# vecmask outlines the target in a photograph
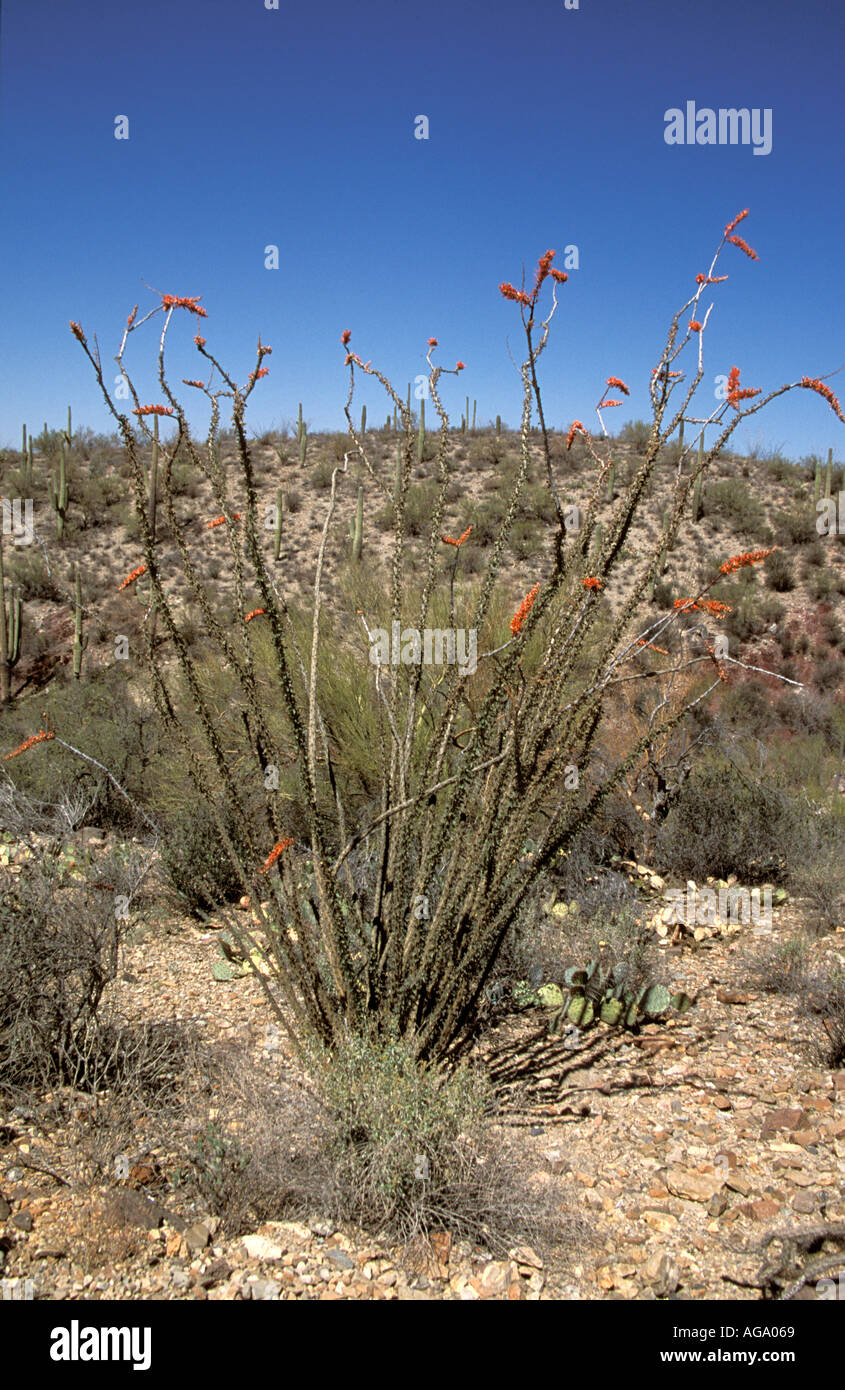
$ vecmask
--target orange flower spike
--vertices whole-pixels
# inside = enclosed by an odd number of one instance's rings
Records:
[[[203,382],[196,380],[191,380],[183,378],[182,380],[184,384],[200,389],[205,389],[205,385]]]
[[[759,256],[741,237],[731,236],[726,239],[731,243],[735,245],[740,249],[752,260],[759,260]]]
[[[724,234],[725,238],[728,238],[735,229],[749,214],[750,209],[746,209],[742,211],[726,226]]]
[[[211,529],[219,526],[225,523],[226,518],[224,514],[207,523],[206,529]],[[237,521],[241,519],[241,513],[234,513],[232,519],[233,521]]]
[[[611,377],[606,380],[608,386],[621,391],[627,396],[630,394],[629,388],[618,377]]]
[[[726,276],[710,277],[703,274],[696,274],[696,283],[701,284],[715,284],[724,282],[729,278]]]
[[[147,568],[146,564],[141,564],[132,571],[122,582],[119,586],[117,592],[121,591],[133,583],[145,573]]]
[[[606,400],[602,402],[599,408],[602,409],[612,407],[618,407],[622,405],[622,400],[610,400]]]
[[[17,756],[39,743],[56,737],[52,731],[46,731],[42,729],[39,733],[28,738],[14,750],[4,756],[4,760],[8,760]]]
[[[438,346],[438,340],[433,337],[426,341],[430,349]]]
[[[506,282],[502,282],[499,286],[500,293],[507,299],[518,302],[530,307],[531,303],[531,298],[526,292],[517,290],[514,286]]]
[[[459,360],[456,365],[455,372],[459,372],[465,369],[465,364]]]
[[[575,438],[576,433],[587,434],[581,422],[577,420],[572,423],[572,424],[568,433],[566,443],[566,450],[569,451]]]
[[[248,623],[258,616],[265,615],[266,611],[265,609],[259,607],[252,610],[247,614],[245,615],[244,622]]]
[[[71,330],[73,334],[81,343],[86,344],[86,339],[80,324],[74,321],[69,321]]]
[[[838,418],[845,423],[845,418],[842,413],[838,399],[828,387],[820,380],[807,377],[803,377],[801,381],[801,386],[807,389],[810,389],[821,395],[827,401]]]
[[[550,271],[551,277],[557,282],[562,284],[567,282],[569,277],[567,273],[558,270],[553,268]]]
[[[695,320],[691,320],[688,326],[690,331],[697,333],[701,333],[703,326],[699,321]]]
[[[766,549],[759,549],[751,552],[747,552],[733,557],[720,566],[720,573],[728,575],[748,566],[761,562],[778,547],[773,547]]]
[[[636,645],[647,648],[663,655],[669,656],[671,654],[665,649],[660,648],[654,644],[644,639],[638,639]]]
[[[173,416],[174,412],[173,407],[165,406],[164,405],[148,405],[133,409],[133,413],[140,417],[147,415]]]
[[[347,346],[351,338],[351,330],[344,330],[341,336],[342,345]]]
[[[518,635],[521,630],[525,620],[533,605],[539,592],[540,586],[539,581],[525,597],[510,623],[510,629],[514,635]]]
[[[276,843],[259,872],[262,874],[266,873],[278,859],[282,853],[294,843],[293,837],[288,837]]]
[[[601,590],[602,586],[601,580],[596,577],[587,577],[582,580],[582,586],[589,590],[594,591]]]
[[[202,296],[190,297],[182,297],[171,295],[162,295],[162,307],[166,309],[171,309],[177,307],[185,308],[196,315],[202,317],[207,317],[207,311],[203,308],[199,306],[199,300]]]
[[[465,529],[465,530],[458,539],[445,536],[441,538],[444,543],[457,547],[462,546],[468,538],[473,528],[472,524]]]
[[[206,339],[199,335],[195,335],[194,340],[195,345],[200,349],[204,348],[206,344]]]

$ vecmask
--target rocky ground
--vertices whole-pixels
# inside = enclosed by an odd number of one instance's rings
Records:
[[[562,1218],[559,1237],[539,1248],[518,1244],[496,1259],[440,1231],[430,1243],[392,1250],[365,1233],[318,1220],[268,1222],[234,1240],[225,1236],[219,1215],[186,1200],[172,1177],[172,1156],[143,1148],[127,1154],[110,1182],[84,1180],[66,1131],[44,1129],[23,1106],[8,1113],[0,1127],[0,1242],[3,1297],[50,1299],[457,1299],[461,1300],[758,1299],[773,1290],[763,1268],[783,1266],[780,1290],[813,1258],[813,1230],[845,1228],[845,1072],[819,1066],[813,1025],[787,996],[754,992],[742,983],[743,955],[766,928],[752,925],[695,939],[688,931],[658,937],[668,979],[697,998],[689,1012],[629,1034],[600,1025],[583,1033],[549,1037],[542,1009],[505,1016],[478,1044],[501,1099],[500,1124],[519,1145],[535,1189],[545,1191]],[[254,974],[216,981],[211,966],[222,957],[214,933],[186,920],[160,937],[154,930],[127,948],[117,991],[130,1016],[189,1020],[210,1035],[264,1049],[274,1020]],[[774,911],[773,938],[786,938],[800,922],[801,909],[788,903]],[[843,959],[843,928],[819,940],[819,951]],[[764,1239],[788,1228],[807,1234],[802,1246]],[[817,1278],[799,1290],[797,1297],[834,1297]]]

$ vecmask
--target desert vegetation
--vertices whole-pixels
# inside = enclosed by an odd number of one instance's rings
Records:
[[[738,981],[793,1006],[815,1063],[836,1070],[845,1059],[845,988],[837,942],[844,891],[842,778],[845,549],[816,523],[843,481],[835,459],[742,458],[729,448],[738,425],[790,390],[811,390],[842,424],[840,404],[823,378],[804,376],[770,389],[746,386],[733,365],[721,400],[704,400],[706,334],[727,256],[757,257],[737,231],[739,213],[672,319],[649,385],[653,418],[608,431],[630,388],[609,374],[598,397],[596,433],[578,419],[553,429],[544,411],[541,361],[567,277],[547,250],[529,287],[498,286],[522,320],[520,427],[478,424],[468,396],[456,427],[444,403],[465,365],[437,366],[440,343],[428,339],[426,390],[417,401],[341,333],[348,433],[315,433],[299,408],[292,428],[252,437],[248,406],[272,368],[272,348],[263,342],[242,385],[223,363],[200,298],[163,294],[148,312],[128,314],[117,351],[119,389],[84,324],[70,324],[116,424],[113,436],[49,428],[2,455],[0,691],[3,770],[0,785],[0,1088],[10,1114],[71,1135],[87,1182],[103,1178],[140,1135],[171,1162],[171,1180],[238,1236],[261,1221],[320,1214],[404,1243],[450,1235],[500,1254],[557,1239],[567,1218],[524,1172],[525,1158],[502,1119],[534,1093],[530,1058],[518,1081],[490,1043],[502,1028],[542,1023],[543,1047],[610,1046],[694,1019],[698,993],[677,986],[667,945],[693,953],[714,939],[713,922],[655,917],[650,899],[671,883],[755,889],[801,905],[801,923],[784,942],[751,942]],[[145,1021],[120,1005],[126,951],[202,929],[214,937],[209,989],[254,984],[278,1042],[249,1057],[178,1015]],[[181,384],[204,401],[208,432],[200,439],[167,367],[170,338],[192,320],[199,375]],[[155,332],[157,402],[139,397],[137,359]],[[362,378],[383,388],[385,422],[374,425],[354,399]]]

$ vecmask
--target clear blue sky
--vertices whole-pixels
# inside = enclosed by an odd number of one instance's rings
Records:
[[[242,382],[253,366],[257,334],[273,347],[269,376],[255,389],[249,419],[256,430],[294,417],[299,399],[313,428],[341,428],[348,379],[338,335],[351,328],[353,348],[404,386],[425,368],[426,339],[439,338],[438,362],[468,364],[460,378],[444,378],[444,399],[459,419],[465,393],[477,398],[479,417],[519,422],[520,384],[507,347],[521,360],[519,311],[498,294],[498,282],[529,276],[545,249],[578,245],[581,266],[563,289],[541,375],[550,423],[589,422],[607,375],[621,376],[633,390],[625,409],[608,413],[608,425],[648,414],[647,383],[671,316],[708,264],[726,222],[745,206],[752,211],[740,230],[761,257],[755,264],[733,247],[726,252],[706,349],[706,381],[739,364],[743,384],[767,388],[845,365],[843,286],[845,130],[842,65],[845,22],[839,3],[775,0],[584,0],[572,11],[560,0],[446,0],[289,3],[268,11],[263,0],[146,0],[141,4],[6,0],[2,7],[2,280],[0,443],[17,444],[21,423],[61,425],[69,401],[77,423],[111,429],[89,367],[66,324],[78,319],[111,363],[128,310],[157,302],[142,282],[168,293],[202,296],[208,344]],[[781,447],[793,457],[834,449],[845,458],[845,429],[815,394],[800,390],[748,422],[739,442]],[[671,146],[664,141],[664,111],[687,104],[772,109],[772,152],[756,156],[751,146]],[[193,316],[174,314],[172,378],[200,375]],[[132,337],[129,358],[148,401],[159,399],[150,373],[157,336],[151,324]],[[361,394],[373,423],[388,413],[375,382]],[[267,244],[279,245],[280,269],[263,267]],[[130,140],[114,139],[115,116],[130,120]],[[414,118],[429,117],[430,139],[414,139]],[[829,385],[845,400],[845,371]]]

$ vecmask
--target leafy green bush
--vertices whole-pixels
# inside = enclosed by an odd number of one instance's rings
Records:
[[[682,788],[670,814],[658,828],[656,858],[663,870],[685,878],[728,877],[735,872],[743,883],[785,880],[794,851],[797,829],[805,815],[801,807],[779,788],[755,781],[732,764],[710,761],[698,767]]]
[[[702,506],[703,515],[709,517],[716,516],[723,519],[739,532],[748,535],[756,535],[765,520],[765,511],[759,500],[744,483],[737,479],[730,479],[723,481],[711,482],[704,495]]]
[[[235,900],[245,892],[241,875],[231,860],[210,808],[192,799],[168,818],[168,833],[162,852],[169,883],[195,914],[212,909],[218,902]],[[238,830],[236,821],[223,810],[224,823],[234,843],[238,845]]]

